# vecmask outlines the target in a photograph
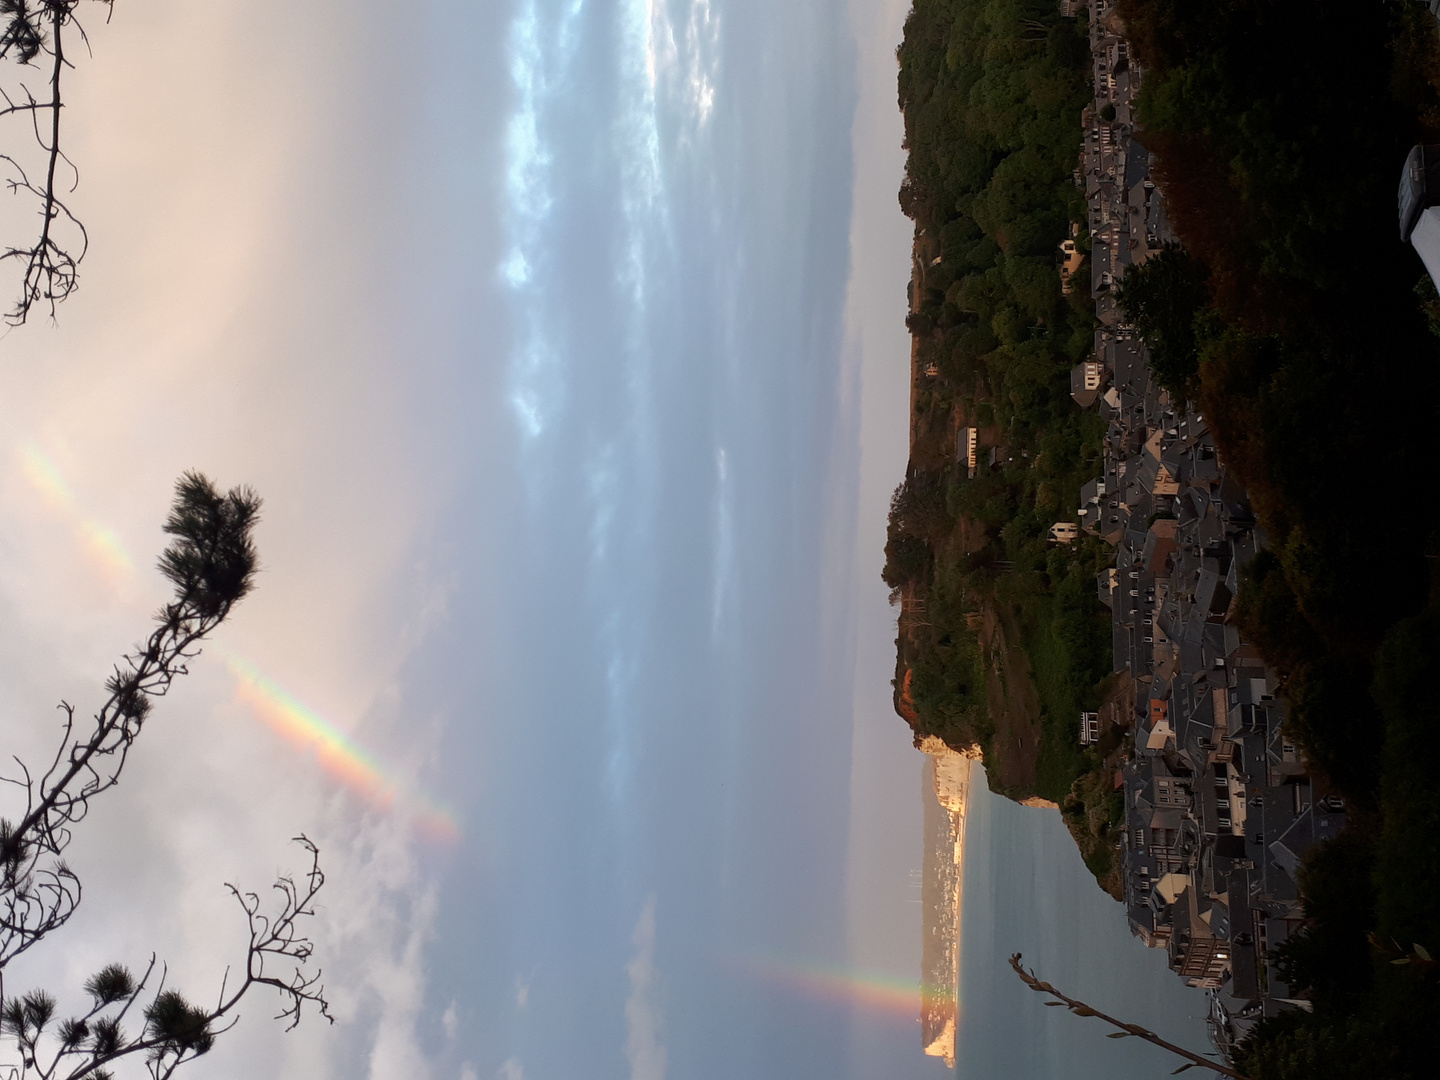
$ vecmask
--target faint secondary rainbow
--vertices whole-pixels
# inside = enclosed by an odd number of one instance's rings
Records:
[[[936,1001],[949,1000],[953,993],[947,989],[923,986],[915,981],[868,972],[860,972],[832,966],[747,958],[735,962],[735,966],[748,977],[789,991],[808,998],[879,1012],[918,1018],[927,999]]]
[[[115,580],[126,578],[133,572],[133,560],[116,534],[83,514],[79,509],[73,494],[52,459],[32,443],[26,442],[18,448],[22,471],[26,479],[53,509],[69,519],[85,548],[108,576]]]
[[[311,753],[324,772],[383,809],[396,810],[409,817],[420,831],[436,840],[455,841],[461,833],[452,814],[387,775],[377,761],[351,739],[244,660],[231,655],[227,663],[236,683],[236,696],[268,726],[296,748]]]

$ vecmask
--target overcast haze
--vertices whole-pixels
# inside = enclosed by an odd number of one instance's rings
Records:
[[[920,930],[909,874],[920,867],[919,759],[889,703],[895,619],[880,578],[885,508],[906,457],[908,227],[894,198],[903,166],[893,58],[907,4],[825,0],[530,0],[393,4],[121,0],[75,72],[65,119],[83,183],[72,202],[91,230],[81,289],[58,312],[0,340],[0,671],[6,744],[38,759],[58,699],[93,708],[105,673],[165,595],[153,563],[173,479],[189,467],[264,497],[259,585],[152,720],[125,778],[71,849],[88,888],[80,916],[10,979],[72,992],[102,962],[164,956],[182,988],[207,997],[242,940],[224,880],[260,887],[297,858],[286,839],[302,830],[318,841],[330,879],[314,932],[339,1023],[282,1033],[256,1001],[195,1075],[539,1080],[575,1077],[941,1076],[894,986],[918,979]],[[374,801],[303,742],[310,721],[333,724],[383,777],[393,799]],[[247,671],[293,704],[289,728],[246,695]]]

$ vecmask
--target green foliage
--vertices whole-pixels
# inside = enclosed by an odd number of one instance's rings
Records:
[[[1071,565],[1055,592],[1053,633],[1063,649],[1072,686],[1094,687],[1109,674],[1111,666],[1111,622],[1108,610],[1098,601],[1093,576],[1078,565]]]
[[[968,623],[967,597],[964,579],[948,566],[940,566],[925,596],[924,619],[909,629],[904,658],[911,671],[910,693],[917,716],[915,727],[918,735],[937,735],[955,748],[985,744],[992,729],[987,715],[985,675],[977,636]]]
[[[189,1004],[179,992],[166,990],[159,993],[144,1012],[147,1038],[159,1044],[153,1054],[157,1058],[163,1055],[177,1056],[187,1053],[198,1055],[206,1053],[213,1046],[213,1034],[210,1030],[208,1013],[203,1008]]]
[[[108,1057],[116,1053],[127,1040],[117,1015],[95,1019],[90,1025],[91,1031],[91,1050],[95,1057],[101,1058]]]
[[[922,538],[903,534],[892,534],[887,540],[885,548],[885,565],[881,575],[886,584],[894,589],[921,579],[930,567],[932,556],[930,545]]]
[[[86,981],[84,989],[93,999],[97,1007],[109,1005],[131,996],[135,990],[134,978],[128,969],[119,964],[109,964]]]
[[[1434,771],[1440,759],[1440,691],[1435,678],[1440,669],[1440,613],[1433,611],[1398,625],[1385,642],[1378,657],[1374,691],[1384,716],[1385,740],[1380,795],[1383,823],[1376,863],[1376,881],[1382,885],[1377,898],[1377,930],[1382,939],[1404,943],[1440,941],[1440,849],[1440,784]]]
[[[1082,23],[1060,19],[1053,4],[1004,0],[919,0],[910,12],[899,52],[899,102],[904,115],[908,155],[900,205],[922,231],[939,239],[941,264],[926,271],[921,308],[929,326],[939,322],[944,299],[954,300],[962,325],[995,326],[1000,341],[1029,340],[1037,329],[1046,338],[1068,322],[1067,305],[1062,304],[1054,264],[1055,248],[1068,233],[1070,221],[1084,219],[1082,199],[1069,180],[1078,154],[1078,116],[1085,103],[1088,45]],[[951,348],[964,340],[972,358],[994,347],[957,332],[946,335]]]
[[[1337,1024],[1326,1023],[1305,1012],[1294,1010],[1261,1021],[1236,1054],[1235,1067],[1250,1080],[1371,1080],[1376,1077],[1403,1075],[1393,1071],[1393,1057],[1371,1027],[1351,1021]],[[1391,1059],[1382,1063],[1377,1058]]]
[[[924,576],[931,562],[933,542],[947,534],[954,525],[947,503],[945,479],[940,473],[912,469],[892,496],[887,529],[886,561],[882,577],[891,588],[918,581]]]
[[[1432,335],[1440,336],[1440,292],[1427,271],[1422,274],[1413,291],[1419,299],[1421,309],[1425,316],[1427,328]]]
[[[250,488],[237,487],[222,495],[203,474],[186,472],[177,483],[175,501],[163,529],[175,538],[159,558],[159,570],[174,584],[182,601],[191,601],[206,618],[219,615],[249,592],[258,563],[251,532],[259,516],[260,500]]]
[[[916,286],[919,311],[909,318],[922,366],[934,362],[941,376],[917,392],[916,417],[962,406],[966,424],[999,433],[1001,461],[974,476],[917,442],[910,471],[892,506],[884,580],[914,587],[913,608],[901,615],[900,673],[908,672],[917,733],[940,735],[954,746],[987,745],[993,725],[987,711],[986,667],[967,617],[987,603],[1005,611],[1031,664],[1040,700],[1042,733],[1034,792],[1061,802],[1078,777],[1097,766],[1076,745],[1075,716],[1098,702],[1098,686],[1111,669],[1108,619],[1095,595],[1094,574],[1105,557],[1098,540],[1057,548],[1047,536],[1054,521],[1072,519],[1081,487],[1101,468],[1104,424],[1070,398],[1069,370],[1091,349],[1095,309],[1083,291],[1062,296],[1056,260],[1058,245],[1079,225],[1078,246],[1088,251],[1084,202],[1071,177],[1080,152],[1080,116],[1090,97],[1087,21],[1062,19],[1050,0],[917,0],[907,20],[900,58],[899,94],[909,155],[899,203],[915,222],[924,271]],[[1097,780],[1094,807],[1102,830],[1111,818],[1109,791]],[[943,481],[946,515],[942,520],[920,464]],[[1099,874],[1109,873],[1112,856],[1105,844],[1084,849]],[[933,428],[954,430],[947,414]]]
[[[54,997],[42,990],[33,990],[20,997],[11,998],[6,1002],[3,1014],[0,1018],[0,1025],[5,1033],[23,1042],[33,1040],[44,1030],[54,1015],[56,1004]]]
[[[1373,873],[1375,854],[1372,839],[1359,829],[1351,828],[1332,840],[1311,850],[1301,871],[1301,885],[1308,925],[1274,950],[1277,972],[1294,993],[1308,990],[1317,1009],[1329,1012],[1348,1012],[1369,988],[1372,964],[1366,936],[1373,923],[1375,903]]]
[[[1075,840],[1086,865],[1105,889],[1118,899],[1124,894],[1119,867],[1118,850],[1123,829],[1124,815],[1123,797],[1114,791],[1108,771],[1096,768],[1083,772],[1059,799],[1063,821]]]
[[[1077,745],[1077,719],[1080,712],[1098,708],[1100,685],[1111,669],[1111,639],[1109,613],[1097,599],[1094,583],[1095,563],[1106,558],[1092,541],[1073,554],[1050,548],[1047,573],[1035,573],[1029,586],[1033,595],[1023,596],[1024,580],[1011,580],[1001,592],[1018,616],[1025,652],[1031,663],[1041,708],[1042,737],[1036,767],[1035,794],[1064,805],[1077,779],[1100,765]],[[1087,815],[1098,813],[1097,822],[1108,817],[1108,805],[1101,809],[1109,791],[1102,776],[1084,808]],[[1053,588],[1046,588],[1046,581],[1055,581]]]
[[[889,515],[889,526],[896,535],[936,539],[948,533],[954,523],[947,508],[944,477],[936,472],[912,469],[908,476],[897,488],[892,497]]]
[[[1152,373],[1161,385],[1183,396],[1199,369],[1199,356],[1195,321],[1208,302],[1208,269],[1178,245],[1171,243],[1140,265],[1129,269],[1122,280],[1117,295],[1117,301],[1148,348]]]
[[[1377,257],[1395,249],[1395,185],[1400,163],[1422,124],[1432,122],[1437,93],[1423,78],[1397,78],[1396,61],[1410,58],[1434,42],[1434,24],[1419,3],[1378,3],[1359,11],[1343,0],[1245,0],[1219,5],[1194,5],[1175,0],[1122,0],[1119,10],[1148,76],[1137,110],[1162,157],[1181,141],[1205,145],[1234,197],[1240,220],[1213,223],[1203,231],[1207,262],[1215,239],[1238,244],[1250,287],[1268,279],[1325,291],[1356,285],[1356,262],[1381,270]],[[1179,191],[1180,231],[1184,239],[1191,220],[1219,210],[1190,204],[1191,190]],[[1227,260],[1215,270],[1243,270],[1238,260]],[[1180,180],[1167,174],[1167,194]],[[1191,185],[1207,182],[1191,169]],[[1343,67],[1348,79],[1336,80],[1333,73]]]

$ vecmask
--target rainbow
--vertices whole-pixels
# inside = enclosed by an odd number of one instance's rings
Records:
[[[134,572],[134,564],[127,550],[114,532],[83,515],[78,508],[73,494],[53,461],[32,443],[23,443],[18,450],[23,474],[32,486],[53,509],[70,520],[84,547],[112,580],[128,578]]]
[[[236,698],[291,745],[311,753],[324,772],[380,807],[405,813],[420,832],[436,840],[450,842],[458,839],[461,833],[453,815],[420,794],[404,790],[404,786],[387,777],[377,762],[351,739],[238,656],[230,656],[227,664],[236,682]],[[83,545],[113,582],[130,578],[134,572],[134,562],[116,534],[81,513],[73,493],[53,460],[35,445],[27,442],[17,448],[23,475],[51,508],[71,521]]]
[[[924,986],[915,981],[869,972],[860,972],[832,966],[746,958],[734,964],[746,976],[808,998],[868,1011],[919,1018],[923,1006],[931,1001],[950,1001],[951,995],[948,989]]]
[[[420,794],[406,790],[402,784],[386,776],[378,763],[350,738],[245,661],[233,655],[226,662],[236,682],[236,697],[260,719],[296,749],[313,754],[322,771],[380,808],[405,814],[422,834],[439,841],[450,842],[458,840],[461,832],[453,815]]]

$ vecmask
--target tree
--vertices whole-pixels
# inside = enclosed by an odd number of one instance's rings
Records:
[[[6,997],[3,979],[7,964],[69,921],[81,899],[81,880],[63,859],[74,828],[88,816],[93,800],[116,785],[153,704],[200,653],[200,644],[252,588],[257,561],[251,534],[259,515],[260,499],[243,486],[221,495],[206,477],[192,472],[181,477],[164,531],[174,537],[159,559],[159,569],[175,587],[174,598],[160,609],[151,636],[120,663],[105,684],[109,694],[87,729],[78,732],[74,707],[62,701],[62,737],[54,758],[38,778],[20,761],[21,776],[0,778],[24,790],[26,811],[18,821],[0,820],[0,1031],[15,1040],[21,1057],[11,1076],[105,1080],[114,1061],[141,1057],[154,1080],[169,1077],[179,1065],[209,1050],[215,1037],[235,1022],[238,1003],[255,986],[271,986],[285,1001],[279,1015],[296,1025],[307,1003],[329,1018],[319,971],[308,970],[313,947],[300,928],[324,882],[315,845],[303,836],[295,838],[310,856],[310,867],[299,881],[284,875],[275,883],[279,908],[265,911],[258,895],[226,885],[244,910],[250,933],[243,978],[231,987],[227,974],[213,1007],[195,1006],[166,984],[166,968],[153,957],[138,980],[123,965],[110,964],[85,983],[93,1005],[86,1013],[55,1023],[56,1000],[43,989]],[[140,1032],[129,1035],[121,1024],[134,1009],[144,1018]]]
[[[38,236],[25,246],[0,246],[0,262],[18,264],[21,269],[20,294],[4,319],[11,325],[23,325],[34,305],[48,306],[50,313],[77,288],[78,268],[88,248],[88,233],[61,196],[66,171],[71,176],[70,192],[78,181],[78,172],[61,148],[62,77],[71,64],[65,49],[66,33],[73,31],[88,47],[88,39],[75,14],[82,0],[0,0],[0,62],[12,61],[22,70],[17,80],[0,83],[0,119],[27,123],[39,155],[7,148],[0,156],[9,173],[4,182],[12,194],[33,198],[41,222]],[[37,98],[24,75],[30,71],[46,73],[47,88]],[[114,0],[90,0],[104,5],[108,12]]]
[[[1159,253],[1127,271],[1117,291],[1117,301],[1149,350],[1151,369],[1157,381],[1174,392],[1184,393],[1199,369],[1196,317],[1208,304],[1208,270],[1177,244],[1167,243]]]
[[[892,495],[889,514],[889,528],[891,535],[918,537],[931,540],[941,538],[953,528],[954,521],[947,508],[944,477],[940,472],[911,468],[906,477]]]
[[[939,473],[916,470],[911,467],[906,478],[893,493],[890,508],[885,551],[886,563],[881,576],[888,586],[898,587],[922,577],[932,560],[932,542],[953,528],[954,523],[946,507],[943,477]]]

